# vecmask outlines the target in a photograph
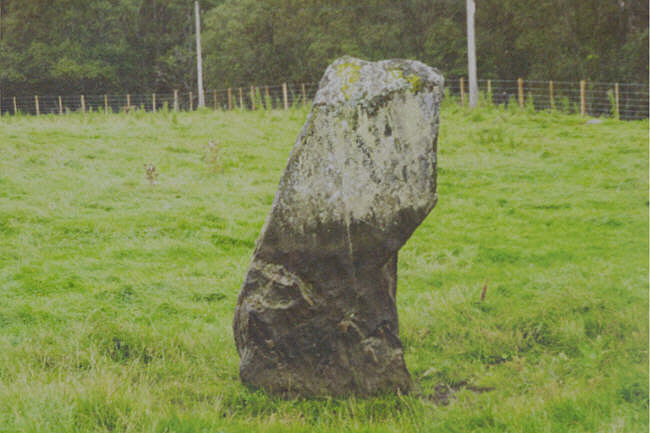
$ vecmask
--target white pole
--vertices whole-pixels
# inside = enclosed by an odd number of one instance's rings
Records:
[[[477,102],[478,96],[477,76],[476,57],[474,29],[475,28],[474,24],[475,4],[474,0],[467,0],[467,33],[468,55],[469,95],[469,107],[475,107]]]
[[[205,107],[205,101],[203,85],[202,62],[201,48],[200,33],[200,29],[199,6],[198,1],[195,1],[195,16],[196,38],[197,64],[198,97],[198,107]]]

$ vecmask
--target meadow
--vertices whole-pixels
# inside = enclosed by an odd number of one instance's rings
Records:
[[[0,432],[500,432],[648,432],[648,121],[623,122],[614,120],[589,125],[579,116],[490,107],[472,111],[447,102],[442,109],[438,158],[438,205],[400,252],[397,302],[406,361],[416,386],[410,395],[383,395],[368,399],[285,399],[245,388],[240,382],[231,326],[237,295],[257,237],[268,212],[290,151],[308,111],[299,107],[287,111],[88,114],[1,117],[0,130]]]

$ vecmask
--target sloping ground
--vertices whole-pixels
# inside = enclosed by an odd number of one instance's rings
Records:
[[[443,108],[439,146],[439,204],[400,253],[398,301],[406,360],[417,388],[411,396],[382,396],[374,399],[284,400],[245,389],[238,380],[238,360],[230,328],[236,297],[256,238],[266,216],[290,150],[305,117],[305,111],[241,113],[142,113],[53,117],[2,117],[0,126],[0,432],[122,431],[323,432],[432,432],[648,432],[648,122],[615,122],[587,125],[580,117],[488,109],[472,113],[449,104]]]

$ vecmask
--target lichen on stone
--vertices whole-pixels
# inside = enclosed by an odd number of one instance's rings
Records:
[[[321,82],[320,89],[313,102],[314,107],[325,105],[336,110],[343,110],[347,107],[363,106],[371,110],[378,104],[390,97],[391,93],[407,90],[413,93],[418,93],[426,89],[433,91],[437,88],[442,88],[443,82],[442,75],[436,70],[416,61],[398,60],[387,60],[373,63],[347,56],[338,59],[328,67]]]
[[[349,98],[349,90],[352,85],[359,80],[361,65],[351,62],[346,62],[338,65],[336,71],[337,76],[341,79],[342,83],[341,86],[341,90],[346,98]]]
[[[414,74],[409,74],[406,78],[406,79],[411,85],[411,89],[413,93],[415,93],[419,92],[422,88],[422,81],[420,77]]]

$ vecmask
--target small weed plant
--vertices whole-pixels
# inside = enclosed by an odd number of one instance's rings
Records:
[[[145,172],[145,176],[151,186],[158,184],[157,183],[157,179],[159,174],[157,171],[156,166],[152,163],[146,163],[145,165],[144,163]]]
[[[221,147],[217,141],[213,140],[209,140],[206,149],[205,160],[208,166],[210,171],[214,173],[219,172],[223,172],[223,166],[221,160]]]

